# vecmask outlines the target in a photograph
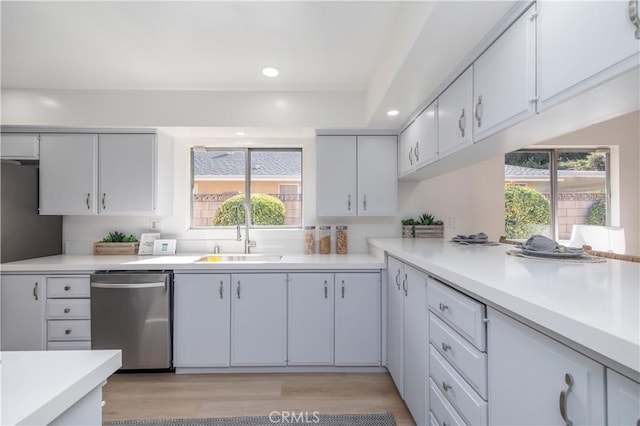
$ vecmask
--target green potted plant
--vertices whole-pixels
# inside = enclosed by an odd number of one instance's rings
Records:
[[[133,255],[138,253],[139,245],[138,239],[133,235],[127,235],[118,231],[113,231],[103,238],[102,242],[94,242],[93,255]]]

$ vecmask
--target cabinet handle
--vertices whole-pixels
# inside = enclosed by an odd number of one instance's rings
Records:
[[[572,389],[574,383],[572,375],[568,373],[566,373],[564,378],[565,382],[565,387],[561,392],[559,398],[559,403],[560,413],[563,420],[566,426],[572,426],[573,422],[568,418],[567,411],[567,398]]]
[[[400,276],[401,272],[399,267],[398,270],[398,272],[395,279],[398,291],[399,289],[400,291]]]
[[[240,299],[241,295],[241,284],[239,280],[237,283],[237,298]]]
[[[461,114],[459,118],[459,129],[461,132],[461,137],[464,138],[465,136],[465,110],[463,107]]]
[[[443,312],[449,308],[448,305],[441,303],[439,303],[439,309]]]
[[[86,202],[87,209],[91,210],[89,209],[91,208],[90,206],[90,193],[87,193]]]
[[[411,147],[409,151],[409,157],[410,165],[414,164],[413,163],[413,147]]]
[[[70,308],[65,308],[64,311],[65,315],[66,314],[70,313]]]
[[[37,302],[38,298],[38,282],[36,282],[34,283],[33,294],[34,298]]]
[[[419,144],[417,140],[415,145],[414,152],[417,163],[419,160]]]
[[[341,282],[341,298],[343,298],[344,300],[345,294],[345,283],[343,279]]]
[[[447,352],[450,348],[451,350],[451,346],[447,344],[444,342],[442,342],[442,347],[443,351]]]
[[[221,280],[219,286],[219,295],[220,299],[223,299],[223,280]]]
[[[629,14],[629,18],[632,24],[636,27],[635,34],[635,39],[640,39],[640,18],[638,12],[639,12],[638,7],[638,0],[629,0],[628,9]]]
[[[478,98],[478,103],[476,104],[475,113],[475,117],[477,121],[477,126],[480,127],[482,126],[482,120],[483,110],[482,97],[481,94]]]
[[[64,286],[64,291],[68,291],[72,288],[70,286]]]
[[[327,299],[328,297],[328,284],[326,279],[324,282],[324,298]]]
[[[407,274],[405,274],[403,282],[403,289],[406,297],[408,294],[408,278]]]
[[[452,386],[444,381],[442,383],[443,390],[446,392],[452,388]]]
[[[105,209],[106,209],[106,201],[105,203],[106,197],[106,193],[103,193],[102,199],[101,203],[102,201],[102,208]]]
[[[348,211],[351,211],[351,194],[348,194],[348,203],[347,201],[348,207]]]
[[[65,331],[65,335],[70,335],[72,331],[71,329],[66,329]]]
[[[366,211],[367,209],[367,202],[366,195],[367,194],[363,195],[363,210]]]

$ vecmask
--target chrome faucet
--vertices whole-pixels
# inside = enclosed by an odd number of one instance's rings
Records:
[[[235,215],[237,231],[237,235],[236,240],[241,242],[242,236],[240,228],[240,217],[239,210],[242,208],[245,212],[245,232],[244,253],[249,254],[251,248],[256,248],[256,242],[250,240],[249,235],[250,209],[248,208],[246,203],[242,204],[237,204],[235,207]]]

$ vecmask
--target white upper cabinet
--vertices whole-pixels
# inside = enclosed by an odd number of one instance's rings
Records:
[[[357,190],[358,200],[357,211],[359,216],[392,216],[396,214],[397,208],[397,172],[395,159],[397,148],[397,136],[357,136]]]
[[[39,134],[2,133],[0,136],[0,158],[5,159],[36,160],[39,158]]]
[[[535,114],[535,4],[523,15],[486,51],[473,64],[474,120],[474,141],[478,141],[510,126],[517,122]]]
[[[97,211],[98,134],[46,134],[41,136],[40,147],[40,214],[67,215],[95,215]]]
[[[145,134],[122,134],[116,135],[99,135],[99,210],[100,214],[125,214],[135,212],[154,212],[155,162],[155,135]]]
[[[538,4],[538,45],[537,49],[538,61],[537,81],[540,110],[560,102],[612,78],[638,65],[640,48],[640,30],[638,30],[638,3],[620,0],[576,2],[570,1],[550,1],[540,0]],[[632,21],[630,10],[635,5],[636,26]]]
[[[417,117],[400,135],[400,143],[398,144],[399,172],[399,176],[404,176],[419,167],[431,163],[437,159],[437,137],[436,116],[437,102],[434,102]]]
[[[438,124],[437,128],[438,136],[438,153],[441,158],[472,143],[473,89],[472,91],[473,77],[473,68],[470,67],[461,75],[442,93],[438,99]]]
[[[77,215],[168,215],[172,209],[173,171],[173,144],[170,139],[153,134],[42,134],[40,145],[40,214]]]
[[[397,208],[397,169],[396,165],[397,145],[397,136],[318,136],[316,148],[317,184],[317,194],[316,207],[318,216],[378,216],[395,215]]]

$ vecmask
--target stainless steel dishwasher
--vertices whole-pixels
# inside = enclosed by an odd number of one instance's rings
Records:
[[[152,369],[163,370],[172,369],[172,311],[171,307],[173,276],[172,272],[99,271],[91,275],[91,349],[122,349],[122,370],[147,370]]]

